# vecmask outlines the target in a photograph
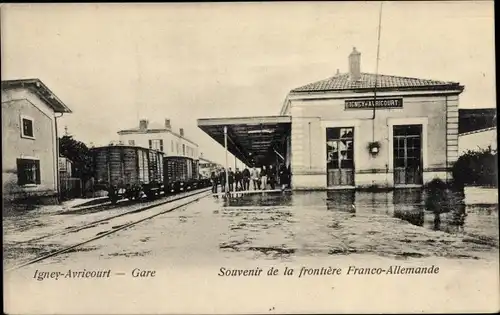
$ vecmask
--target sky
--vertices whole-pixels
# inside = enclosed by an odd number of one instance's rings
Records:
[[[277,2],[271,3],[69,4],[5,4],[1,6],[1,43],[2,79],[40,78],[73,112],[60,119],[60,133],[67,126],[69,133],[85,143],[105,144],[118,139],[117,130],[138,126],[139,118],[162,124],[165,118],[169,118],[174,129],[184,128],[186,136],[198,143],[205,157],[224,164],[224,148],[197,127],[196,120],[200,118],[270,115],[278,115],[285,97],[291,89],[335,75],[336,71],[347,72],[348,56],[354,46],[361,52],[361,71],[375,73],[380,2]],[[459,82],[466,87],[460,98],[460,108],[496,108],[495,92],[494,10],[492,1],[460,2],[384,2],[382,12],[379,73],[384,74]]]

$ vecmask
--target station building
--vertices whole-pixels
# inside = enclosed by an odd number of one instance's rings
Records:
[[[434,178],[451,179],[451,166],[458,159],[459,96],[465,88],[458,83],[387,75],[378,75],[361,72],[361,54],[354,48],[348,59],[349,69],[347,73],[338,73],[332,77],[291,90],[286,97],[279,116],[199,119],[198,126],[242,161],[250,165],[285,164],[291,168],[293,189],[381,188],[418,187]]]

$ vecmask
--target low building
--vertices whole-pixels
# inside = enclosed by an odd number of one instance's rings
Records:
[[[48,199],[53,201],[57,199],[59,187],[57,118],[61,117],[64,113],[71,113],[70,109],[44,84],[38,79],[31,79],[27,80],[16,80],[2,81],[2,158],[3,198],[5,202],[17,199],[34,198]]]
[[[163,152],[168,156],[183,156],[198,159],[198,144],[190,140],[185,136],[183,128],[180,128],[178,134],[172,130],[170,120],[166,118],[164,126],[151,123],[146,119],[140,120],[138,128],[127,129],[118,131],[119,139],[119,144],[137,146],[159,150]]]
[[[451,179],[451,167],[458,157],[459,96],[465,88],[459,83],[388,75],[379,75],[361,72],[361,54],[354,48],[348,59],[349,69],[347,73],[338,73],[332,77],[291,90],[285,100],[279,116],[235,118],[199,119],[198,126],[222,145],[226,143],[229,151],[247,164],[274,165],[284,164],[291,167],[293,189],[323,189],[383,187],[411,187],[420,186],[434,178]]]

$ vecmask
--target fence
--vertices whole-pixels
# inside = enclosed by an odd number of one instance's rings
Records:
[[[81,198],[83,195],[83,189],[82,180],[78,178],[62,177],[60,179],[60,192],[61,198],[62,200],[66,200],[76,198]]]

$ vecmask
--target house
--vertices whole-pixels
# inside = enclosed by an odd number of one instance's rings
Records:
[[[178,133],[173,131],[169,119],[165,119],[164,125],[150,124],[148,120],[144,119],[139,121],[139,127],[128,129],[118,131],[119,139],[119,144],[123,145],[138,146],[159,150],[163,152],[168,156],[181,156],[188,157],[198,160],[198,144],[190,140],[185,136],[183,128],[180,128]]]
[[[230,118],[198,119],[198,126],[244,163],[257,165],[284,164],[291,167],[292,187],[296,189],[338,189],[418,187],[435,178],[451,180],[451,167],[458,157],[459,96],[465,88],[458,83],[398,76],[366,73],[361,71],[361,53],[354,48],[348,58],[348,71],[344,73],[337,72],[334,76],[293,89],[287,94],[279,116],[244,117]]]
[[[57,201],[59,187],[57,119],[66,113],[71,113],[70,109],[43,83],[38,79],[2,81],[2,154],[3,196],[4,201],[9,201],[21,199],[39,199],[43,201]]]

